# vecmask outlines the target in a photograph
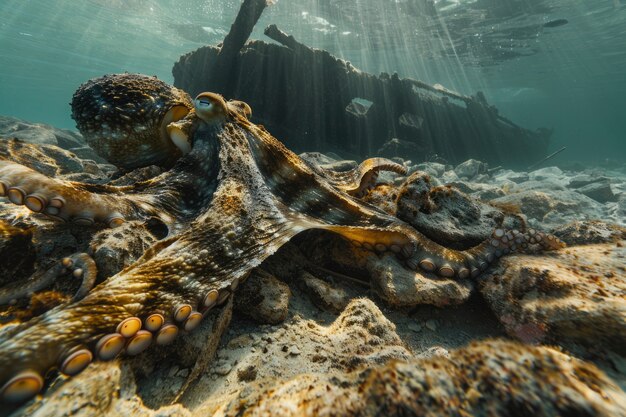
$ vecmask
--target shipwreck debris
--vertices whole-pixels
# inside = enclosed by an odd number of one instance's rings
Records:
[[[326,51],[306,46],[274,25],[267,26],[264,33],[276,44],[255,40],[246,41],[267,3],[263,0],[245,0],[223,44],[215,46],[206,46],[182,56],[173,68],[175,85],[193,95],[203,91],[212,91],[247,102],[255,109],[253,121],[264,125],[290,148],[298,152],[308,151],[335,152],[351,158],[361,159],[372,156],[393,138],[409,144],[410,154],[400,156],[414,160],[423,160],[426,155],[438,154],[451,163],[458,163],[475,157],[494,165],[525,166],[545,156],[551,129],[540,129],[533,131],[521,127],[505,117],[479,92],[472,96],[463,95],[438,84],[432,86],[420,81],[383,73],[377,76],[359,70],[346,61],[335,57]]]

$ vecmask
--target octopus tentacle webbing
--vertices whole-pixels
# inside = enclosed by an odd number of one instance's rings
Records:
[[[0,332],[0,399],[19,402],[36,395],[43,387],[43,377],[53,367],[70,376],[81,371],[93,360],[110,360],[123,353],[136,356],[151,345],[169,343],[179,334],[195,329],[207,312],[230,297],[252,270],[297,235],[307,230],[320,229],[338,234],[364,250],[398,257],[408,268],[449,278],[476,276],[499,256],[524,244],[539,244],[548,249],[559,245],[553,238],[534,231],[520,232],[498,229],[480,245],[465,251],[449,249],[430,240],[411,225],[357,198],[369,186],[377,170],[387,169],[404,173],[404,168],[387,160],[371,159],[347,174],[319,173],[262,128],[247,120],[252,110],[241,102],[228,102],[215,93],[201,93],[193,102],[194,107],[173,117],[170,109],[189,105],[181,92],[155,79],[132,74],[121,74],[90,81],[75,93],[73,114],[82,132],[91,137],[95,147],[124,168],[157,162],[172,168],[157,177],[126,187],[72,183],[53,179],[7,159],[0,161],[0,191],[16,204],[26,204],[31,210],[68,219],[106,220],[113,212],[125,219],[158,216],[168,227],[168,235],[148,249],[138,261],[98,285],[81,299],[57,307],[40,316]],[[173,163],[163,154],[164,132],[169,136],[177,159]],[[64,201],[58,212],[49,210],[54,200]],[[109,132],[126,132],[127,137],[108,137]],[[126,140],[131,145],[120,154]],[[188,149],[175,144],[188,143]],[[150,130],[140,129],[148,123]]]

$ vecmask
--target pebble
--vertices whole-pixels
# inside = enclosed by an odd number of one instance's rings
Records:
[[[178,370],[179,372],[179,367],[176,365],[175,365],[171,367],[168,373],[168,377],[170,377],[170,378],[177,374]]]
[[[223,363],[215,368],[214,371],[216,374],[224,376],[228,374],[229,374],[232,369],[232,365],[228,363]]]
[[[435,331],[437,330],[437,323],[436,321],[431,319],[432,320],[428,320],[425,324],[425,327],[434,332]]]
[[[408,329],[414,332],[419,332],[422,330],[422,326],[420,324],[416,323],[411,323],[409,324],[408,325]]]
[[[289,349],[288,352],[290,355],[295,356],[299,355],[302,353],[296,345],[292,345]]]

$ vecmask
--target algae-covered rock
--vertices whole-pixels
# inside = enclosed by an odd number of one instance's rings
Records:
[[[626,354],[626,249],[620,242],[567,248],[546,256],[516,255],[503,258],[489,276],[481,280],[480,291],[511,335],[527,342],[545,342],[563,344],[574,343],[616,351],[622,355]]]
[[[404,361],[393,361],[371,368],[361,368],[343,375],[316,373],[299,375],[292,379],[257,382],[251,389],[244,389],[215,410],[214,416],[271,416],[275,417],[298,416],[495,416],[527,415],[540,416],[625,416],[626,395],[610,379],[594,366],[571,357],[552,348],[526,346],[511,342],[489,340],[474,343],[445,355],[436,355],[428,359]]]

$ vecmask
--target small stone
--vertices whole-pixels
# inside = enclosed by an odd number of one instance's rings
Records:
[[[319,307],[325,310],[337,313],[341,312],[346,307],[350,300],[348,294],[341,288],[331,285],[325,281],[318,278],[305,271],[303,271],[301,275],[302,281],[313,302]]]
[[[171,367],[168,373],[168,377],[172,378],[173,377],[176,375],[179,370],[179,367],[176,365],[175,365]]]
[[[182,386],[184,381],[181,379],[177,378],[170,382],[169,381],[168,387],[169,385],[169,390],[173,393],[178,393]]]
[[[185,378],[189,375],[189,369],[181,369],[176,375],[180,377]]]
[[[408,325],[408,329],[416,333],[421,331],[422,330],[422,326],[420,324],[416,323],[411,323]]]
[[[475,177],[479,174],[485,173],[487,170],[487,165],[483,162],[474,159],[470,159],[458,165],[454,168],[454,172],[460,177],[471,179]]]
[[[289,355],[296,356],[301,354],[301,352],[297,346],[296,345],[292,345],[289,349],[288,351]]]
[[[214,372],[219,375],[224,376],[228,374],[229,374],[232,369],[232,365],[228,363],[223,363],[214,368]]]
[[[322,169],[340,172],[344,172],[349,171],[357,167],[358,163],[353,160],[341,160],[329,164],[325,164],[321,165]]]
[[[581,187],[576,190],[578,192],[601,203],[604,203],[617,201],[616,197],[612,190],[610,183],[606,182],[596,182]]]
[[[437,323],[435,320],[431,319],[432,320],[428,320],[425,324],[425,327],[434,332],[435,331],[437,330]]]

